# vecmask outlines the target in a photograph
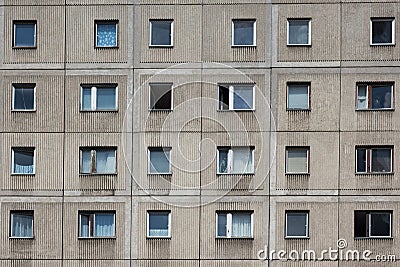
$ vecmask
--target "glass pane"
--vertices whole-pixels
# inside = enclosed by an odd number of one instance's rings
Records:
[[[308,85],[289,85],[288,88],[288,108],[291,109],[308,109],[309,102],[308,89]]]
[[[172,97],[171,84],[153,84],[151,85],[150,86],[150,95],[151,109],[153,109],[170,110],[172,107]]]
[[[391,104],[392,102],[391,98],[392,92],[392,88],[391,84],[386,86],[372,86],[372,98],[371,96],[372,108],[374,109],[387,108],[391,108]]]
[[[28,24],[30,23],[25,23],[23,24],[15,24],[15,34],[14,38],[15,42],[14,45],[17,46],[27,47],[31,46],[35,46],[35,27],[36,27],[34,23]]]
[[[116,108],[116,89],[114,88],[109,88],[99,87],[101,88],[97,88],[97,100],[96,107],[97,105],[97,110],[115,110]]]
[[[391,149],[371,149],[372,158],[371,167],[372,172],[391,172]]]
[[[372,23],[372,43],[375,44],[379,44],[392,43],[392,20],[386,21],[377,20],[373,20]]]
[[[82,150],[81,153],[82,157],[81,164],[81,173],[91,173],[91,150]]]
[[[234,45],[254,45],[254,25],[255,21],[235,21],[233,22],[234,26]]]
[[[229,110],[229,88],[226,86],[220,86],[222,85],[218,86],[219,92],[219,110]]]
[[[288,149],[287,152],[287,168],[286,172],[289,173],[308,173],[308,164],[307,153],[307,149]]]
[[[367,212],[365,211],[355,211],[354,216],[354,231],[355,237],[368,237],[368,229],[367,224],[368,226],[368,221]]]
[[[358,148],[356,149],[357,157],[357,171],[358,173],[362,173],[367,172],[367,168],[366,153],[366,149],[362,148]]]
[[[33,237],[33,228],[32,230],[33,222],[33,215],[29,214],[14,214],[16,213],[12,214],[12,231],[11,236],[14,237]]]
[[[226,237],[227,235],[227,215],[225,214],[218,214],[218,224],[217,228],[218,236],[221,237]]]
[[[80,224],[81,222],[80,229],[80,237],[89,237],[89,225],[90,215],[85,215],[81,214],[80,217]]]
[[[97,37],[96,46],[101,47],[113,47],[117,46],[117,24],[115,23],[97,23]]]
[[[114,214],[100,214],[96,213],[95,215],[95,219],[94,236],[101,237],[110,237],[115,236],[114,229],[115,229],[114,224]]]
[[[115,151],[114,149],[97,149],[96,152],[96,169],[97,173],[114,173],[116,172],[116,168]]]
[[[228,173],[228,155],[229,149],[220,149],[218,150],[219,156],[219,163],[218,161],[219,166],[218,167],[219,173]]]
[[[172,21],[151,21],[151,45],[171,45],[171,29]]]
[[[253,167],[252,150],[249,148],[234,148],[233,151],[233,173],[241,174],[244,173],[249,173],[253,172]]]
[[[236,109],[252,109],[253,107],[253,86],[235,86],[234,89],[234,93],[233,108]]]
[[[307,20],[290,20],[289,23],[289,44],[306,45],[309,43],[309,21]]]
[[[82,110],[92,110],[91,103],[91,88],[82,88]]]
[[[150,173],[170,173],[169,151],[170,150],[164,150],[160,149],[158,150],[150,150]]]
[[[371,226],[370,233],[371,231],[371,236],[383,236],[387,237],[390,236],[390,229],[391,225],[390,218],[390,213],[370,213]]]
[[[14,90],[14,109],[19,110],[33,110],[34,108],[34,89],[32,86],[31,88],[25,87],[27,88],[21,87],[15,87]]]
[[[358,88],[357,106],[358,109],[363,109],[368,108],[367,90],[367,86],[365,85],[359,85]]]
[[[293,237],[306,237],[307,235],[307,231],[306,227],[307,223],[307,214],[305,213],[287,213],[286,230],[286,236]]]
[[[168,213],[150,213],[149,216],[149,236],[168,236],[169,221],[169,217]]]
[[[234,237],[251,237],[251,214],[243,213],[236,213],[238,214],[233,213],[232,216],[232,231],[231,236]]]
[[[14,160],[13,173],[24,174],[33,174],[34,172],[34,151],[32,150],[25,150],[17,149],[19,150],[14,149]]]

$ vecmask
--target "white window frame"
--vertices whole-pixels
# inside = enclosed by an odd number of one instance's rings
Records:
[[[359,111],[367,111],[386,110],[393,110],[394,108],[394,82],[372,82],[368,83],[357,83],[356,88],[357,86],[356,97],[356,110]],[[376,108],[368,107],[368,106],[370,102],[370,96],[369,92],[370,92],[369,88],[371,87],[371,92],[373,87],[377,87],[375,86],[391,86],[391,107],[389,108]],[[366,86],[366,95],[367,107],[365,108],[359,108],[358,106],[359,92],[360,86]]]
[[[89,85],[81,84],[81,92],[80,111],[83,112],[103,112],[114,111],[118,111],[118,85],[114,84],[105,84]],[[109,87],[115,88],[115,109],[100,109],[102,110],[97,109],[96,103],[97,99],[97,92],[98,88],[106,88]],[[83,109],[83,92],[84,88],[88,88],[91,87],[91,109]]]
[[[34,233],[34,211],[32,210],[11,210],[10,213],[10,229],[9,238],[12,239],[34,239],[35,234]],[[22,215],[23,214],[27,214],[32,215],[32,236],[28,237],[18,236],[12,236],[13,230],[13,220],[14,214]]]
[[[394,161],[393,154],[393,147],[387,146],[389,147],[383,147],[385,146],[379,147],[357,146],[356,149],[356,162],[356,166],[355,173],[358,174],[389,174],[393,173],[393,166],[394,164],[393,159]],[[372,169],[372,150],[388,150],[386,149],[390,149],[391,153],[391,158],[390,163],[391,163],[390,167],[390,171],[386,172],[373,172]],[[366,150],[366,162],[367,160],[365,168],[367,170],[364,172],[358,172],[358,155],[357,150],[360,149]]]
[[[310,147],[308,146],[287,146],[285,150],[285,174],[310,174]],[[289,150],[307,150],[307,172],[289,172],[288,169],[288,154]]]
[[[371,17],[370,20],[370,45],[373,46],[380,46],[391,45],[395,45],[395,18],[391,17],[387,18],[377,18]],[[373,21],[392,21],[392,42],[390,43],[373,43],[372,36],[372,27]]]
[[[254,211],[245,211],[247,210],[242,211],[238,210],[239,211],[224,211],[220,210],[222,211],[216,211],[216,215],[215,234],[216,238],[221,239],[226,239],[230,238],[239,239],[246,239],[253,238],[254,236],[254,221],[253,219]],[[250,214],[250,222],[251,226],[250,233],[251,231],[250,236],[237,237],[235,236],[232,237],[232,214],[244,214],[242,213],[249,214]],[[220,214],[226,214],[227,223],[226,226],[226,236],[219,236],[218,233],[218,215]]]
[[[254,159],[254,155],[255,147],[253,146],[234,146],[228,147],[230,146],[223,147],[225,146],[219,146],[221,147],[217,147],[217,174],[220,175],[232,175],[236,174],[247,175],[253,175],[255,174],[254,169],[254,163],[255,165]],[[232,165],[234,150],[237,149],[242,149],[244,148],[249,148],[251,151],[252,170],[251,172],[236,173],[232,171],[233,166]],[[221,149],[224,148],[229,149],[228,151],[228,155],[227,168],[232,170],[229,172],[223,173],[219,172],[219,160],[220,162],[219,155],[220,149]]]
[[[311,97],[310,92],[311,94],[310,86],[311,88],[311,83],[309,82],[288,82],[286,85],[286,104],[286,108],[288,111],[303,110],[311,110]],[[306,109],[298,108],[290,108],[289,105],[289,87],[291,86],[307,86],[308,89],[307,94],[308,100]]]
[[[218,105],[217,110],[220,111],[226,112],[227,111],[255,111],[255,88],[256,84],[224,84],[222,83],[217,85],[217,91]],[[249,109],[235,109],[234,106],[234,101],[235,87],[237,86],[245,86],[252,87],[252,100],[253,106]],[[221,109],[220,106],[220,92],[219,88],[220,86],[229,88],[229,109]]]
[[[312,27],[311,18],[287,18],[287,46],[311,46],[312,44],[311,38],[312,36]],[[289,43],[290,20],[291,21],[297,21],[295,20],[300,21],[308,21],[308,30],[309,28],[308,35],[308,40],[307,44],[293,44]]]
[[[172,157],[172,147],[148,147],[147,152],[148,150],[148,172],[147,170],[148,175],[171,175],[172,173],[171,159]],[[168,158],[169,164],[169,172],[165,173],[151,172],[151,162],[150,158],[151,150],[155,150],[156,149],[160,149],[163,151],[168,150],[169,154],[169,160]]]
[[[146,237],[149,238],[155,238],[159,239],[164,238],[171,238],[171,211],[169,210],[148,210],[147,213],[147,218],[146,233]],[[150,213],[168,214],[168,235],[166,236],[150,236]]]
[[[80,147],[79,150],[80,155],[79,164],[79,174],[82,175],[113,175],[117,174],[117,169],[118,171],[117,164],[118,164],[117,157],[117,147],[111,147],[113,146],[107,147],[93,147],[89,146],[91,147]],[[82,172],[82,164],[83,164],[82,160],[82,155],[83,151],[90,151],[92,155],[92,151],[94,151],[95,155],[94,165],[95,164],[97,164],[97,160],[96,153],[97,155],[97,150],[101,150],[104,149],[114,150],[115,166],[114,165],[115,171],[116,172],[110,173],[98,173],[96,168],[95,167],[97,166],[92,166],[92,163],[90,167],[91,170],[96,169],[96,172],[92,172],[86,173]]]
[[[174,95],[174,88],[173,83],[153,82],[155,83],[149,83],[149,101],[148,110],[151,111],[172,111],[174,107],[174,101],[173,103]],[[171,108],[169,109],[153,109],[151,104],[151,86],[153,85],[170,85],[171,91]]]
[[[232,26],[231,24],[232,30],[232,35],[231,33],[232,38],[231,43],[232,47],[256,47],[256,19],[232,19]],[[253,44],[249,45],[239,45],[241,44],[236,45],[234,42],[234,22],[237,21],[253,21]]]
[[[11,168],[11,175],[35,175],[36,173],[36,148],[34,147],[12,147],[11,149],[12,153]],[[15,157],[14,159],[15,154],[14,150],[17,149],[29,149],[27,148],[32,148],[33,150],[33,173],[15,173],[14,170],[14,163]]]
[[[78,212],[79,216],[78,235],[79,240],[80,239],[93,239],[112,238],[116,238],[116,212],[114,211],[80,211]],[[90,236],[90,231],[91,227],[95,227],[96,214],[108,214],[113,215],[113,219],[114,235],[112,236],[95,236],[97,235]],[[81,229],[82,225],[82,221],[81,219],[82,215],[86,215],[93,216],[93,222],[89,219],[89,236],[85,237],[86,236],[82,236]],[[93,226],[91,224],[93,223]]]
[[[29,112],[36,111],[36,84],[24,83],[13,83],[12,86],[12,111],[25,112]],[[28,88],[33,88],[34,95],[33,98],[33,109],[17,109],[13,106],[15,106],[15,90],[17,86],[17,88],[24,87],[29,87],[27,86],[32,86]]]
[[[368,228],[369,226],[368,232],[369,238],[391,238],[392,236],[392,213],[390,212],[372,211],[369,211],[371,212],[368,212]],[[373,236],[371,233],[371,225],[372,227],[371,218],[371,214],[385,214],[388,213],[390,217],[389,235],[387,236]]]
[[[172,19],[150,19],[149,22],[149,47],[173,47],[174,45],[174,20]],[[152,44],[152,22],[154,21],[167,21],[171,22],[170,25],[171,36],[170,37],[170,45],[164,45]]]
[[[285,238],[290,239],[296,239],[309,238],[309,212],[307,211],[296,211],[292,210],[294,211],[286,211],[285,214]],[[286,233],[288,233],[288,214],[305,214],[306,216],[306,226],[305,224],[306,235],[304,236],[290,236]]]
[[[118,48],[119,42],[118,34],[119,26],[118,28],[119,20],[115,20],[111,19],[109,20],[95,20],[95,47],[98,48]],[[98,29],[98,24],[107,24],[114,25],[115,23],[115,34],[116,42],[115,46],[99,46],[97,45]]]
[[[37,48],[37,21],[35,20],[17,20],[13,21],[13,48]],[[22,24],[34,24],[34,45],[32,46],[24,46],[16,45],[15,39],[16,37],[16,26],[17,24],[21,25]]]

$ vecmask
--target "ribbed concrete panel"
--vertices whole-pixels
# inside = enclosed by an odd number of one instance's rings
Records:
[[[66,132],[100,132],[105,133],[122,132],[125,125],[124,122],[124,116],[126,115],[127,99],[127,81],[128,77],[124,75],[102,75],[87,75],[83,76],[79,75],[68,75],[66,78],[66,111],[65,115],[66,121]],[[117,111],[81,111],[81,86],[86,84],[94,85],[99,84],[115,84],[118,86],[117,91]]]
[[[132,4],[136,2],[136,0],[66,0],[66,5],[125,5]]]
[[[313,74],[300,73],[294,74],[295,70],[291,69],[290,70],[273,72],[273,79],[276,84],[277,90],[271,90],[273,107],[276,126],[277,131],[338,131],[339,127],[340,91],[340,75],[337,73],[311,73]],[[287,87],[288,83],[303,83],[305,82],[310,84],[309,95],[310,110],[287,110],[287,97],[288,99]],[[314,70],[306,70],[309,72],[314,72]]]
[[[341,157],[340,158],[340,188],[343,194],[370,195],[379,194],[389,195],[397,194],[400,189],[400,180],[397,174],[400,172],[399,153],[396,153],[397,149],[400,145],[400,138],[398,134],[394,132],[380,132],[378,139],[376,134],[365,132],[354,132],[350,133],[341,133],[340,152]],[[355,174],[356,170],[356,146],[380,146],[394,146],[392,163],[393,161],[393,173],[373,174]]]
[[[275,251],[284,250],[288,253],[293,250],[297,250],[300,254],[305,250],[314,250],[320,258],[320,255],[321,250],[328,250],[330,246],[333,249],[337,249],[338,229],[337,224],[338,226],[338,204],[335,202],[314,202],[310,200],[304,201],[293,199],[293,201],[283,202],[279,201],[276,205],[276,214],[271,214],[271,221],[276,222],[276,225],[271,225],[271,229],[275,229],[275,245],[271,244],[270,249]],[[286,220],[285,211],[309,211],[309,239],[285,239],[285,230]],[[324,258],[328,258],[328,254],[324,254]],[[309,266],[307,265],[298,265],[301,266]]]
[[[13,202],[3,201],[1,205],[1,230],[2,234],[1,239],[0,254],[2,259],[44,259],[48,260],[53,259],[60,259],[62,251],[62,205],[60,202],[44,203],[20,202]],[[10,232],[10,210],[34,210],[34,220],[33,239],[15,239],[9,238]],[[43,263],[37,265],[31,262],[32,265],[26,262],[19,265],[15,262],[11,262],[10,266],[25,266],[22,264],[29,264],[26,266],[51,266]]]
[[[300,5],[296,4],[278,5],[278,53],[277,57],[279,62],[292,61],[298,62],[319,61],[327,61],[340,60],[340,4]],[[287,19],[291,18],[307,18],[311,19],[311,46],[287,46]]]
[[[65,30],[64,23],[64,7],[60,6],[5,6],[4,11],[4,64],[11,64],[42,63],[44,64],[51,63],[62,63],[64,60],[64,34]],[[37,20],[36,38],[37,48],[33,49],[13,49],[13,20]]]
[[[3,103],[4,121],[3,130],[6,132],[62,132],[64,125],[64,85],[63,76],[43,75],[33,75],[29,73],[24,74],[22,71],[20,75],[4,76],[3,81],[4,94]],[[12,111],[13,91],[13,84],[23,83],[36,84],[36,111],[32,112],[16,111]]]
[[[267,263],[263,262],[259,260],[205,260],[200,262],[200,266],[203,267],[241,267],[245,266],[252,267],[265,267]]]
[[[201,259],[239,259],[248,260],[250,259],[257,260],[257,253],[260,249],[264,249],[264,245],[268,245],[268,241],[267,233],[263,231],[268,227],[268,203],[264,202],[251,201],[247,202],[225,202],[213,203],[202,207],[200,226],[201,224]],[[253,238],[238,239],[222,238],[216,238],[216,211],[253,211]],[[218,266],[227,266],[225,265],[215,265]]]
[[[229,5],[242,4],[267,4],[271,2],[271,0],[232,0],[203,0],[203,4],[210,5],[221,5],[225,4]]]
[[[111,263],[106,260],[116,260],[124,259],[124,244],[127,232],[125,228],[126,223],[125,222],[126,214],[125,203],[121,202],[95,202],[91,203],[85,202],[79,202],[75,203],[71,202],[66,202],[64,205],[64,232],[63,257],[67,260],[85,259],[96,260],[105,260],[104,262],[100,262],[100,266],[105,266],[106,262],[109,267]],[[82,239],[78,238],[79,215],[79,211],[115,211],[115,238],[87,238]],[[77,266],[97,266],[95,265],[86,265],[91,262],[87,262]]]
[[[341,83],[341,130],[348,131],[396,131],[400,130],[400,110],[397,108],[400,102],[399,103],[397,92],[398,92],[397,87],[400,82],[398,74],[398,69],[393,68],[368,71],[364,68],[352,71],[351,69],[345,69],[346,73],[342,74]],[[390,82],[394,83],[393,92],[393,110],[368,110],[358,111],[356,110],[357,98],[357,83],[370,83],[373,82]]]
[[[122,139],[121,134],[101,133],[94,134],[84,133],[80,134],[77,133],[73,134],[65,134],[65,161],[64,165],[65,179],[65,190],[108,190],[112,195],[115,190],[125,190],[126,167],[126,163],[122,146]],[[117,169],[117,174],[113,174],[99,175],[95,174],[91,175],[83,175],[79,174],[80,170],[80,147],[115,147],[117,151],[116,165]]]
[[[62,261],[60,260],[0,260],[0,266],[7,267],[61,267],[62,265]]]
[[[45,0],[47,1],[39,0],[4,0],[3,2],[5,6],[12,5],[10,6],[19,5],[29,5],[33,6],[50,5],[64,5],[64,0]]]
[[[269,263],[269,266],[278,267],[335,267],[339,266],[339,262],[337,261],[289,261],[281,260],[283,261],[276,260]]]
[[[315,4],[336,3],[345,2],[345,0],[271,0],[272,4]]]
[[[137,0],[138,3],[142,5],[160,5],[173,4],[192,5],[201,5],[203,0]]]
[[[120,267],[126,267],[130,266],[130,261],[128,260],[115,260],[111,259],[103,260],[96,260],[93,259],[89,260],[64,260],[63,262],[63,266],[66,267],[107,267],[111,266]]]
[[[141,35],[134,35],[141,39],[140,44],[140,63],[171,63],[194,62],[199,62],[201,59],[201,48],[200,50],[202,27],[200,23],[202,19],[201,5],[140,5],[141,21]],[[167,47],[161,48],[153,47],[149,47],[149,35],[150,19],[174,19],[173,32],[173,47]]]
[[[276,190],[283,190],[288,194],[297,194],[295,190],[334,190],[338,188],[339,150],[339,134],[326,132],[288,132],[277,134],[276,161]],[[286,168],[286,146],[299,147],[309,147],[309,174],[299,174],[295,175],[289,174],[285,174]]]
[[[370,17],[398,17],[400,10],[400,6],[395,3],[342,3],[342,60],[347,61],[400,61],[400,49],[398,45],[394,46],[370,46]],[[396,43],[400,42],[400,27],[395,26],[395,33]],[[352,25],[352,27],[348,27],[348,25]]]
[[[154,267],[159,266],[172,267],[181,266],[194,267],[198,267],[199,265],[199,261],[193,260],[134,260],[136,261],[132,261],[132,266],[143,267]]]
[[[122,5],[118,6],[114,5],[94,5],[90,6],[66,6],[67,17],[66,21],[67,25],[66,34],[67,46],[66,53],[66,63],[127,63],[127,50],[128,20],[129,16],[133,11],[132,7]],[[118,20],[118,48],[95,48],[95,20]]]
[[[63,186],[63,173],[62,175],[63,157],[62,153],[63,149],[63,138],[62,134],[39,133],[38,134],[28,133],[11,133],[13,134],[5,133],[1,136],[3,136],[2,146],[3,162],[1,185],[2,190],[58,190],[62,190]],[[11,157],[12,153],[12,147],[35,147],[35,175],[12,175],[12,161]]]
[[[199,255],[199,207],[186,208],[179,205],[170,205],[159,202],[138,202],[138,216],[137,235],[133,237],[132,242],[137,244],[138,252],[138,259],[158,260],[167,259],[197,259]],[[146,238],[147,234],[147,212],[152,210],[160,210],[171,211],[171,238]],[[150,264],[152,265],[145,265],[139,264],[139,266],[158,266],[156,265]],[[166,261],[167,266],[175,266],[170,264]],[[184,203],[185,205],[190,203]]]
[[[269,35],[267,31],[266,22],[270,20],[267,15],[267,6],[260,4],[249,4],[247,5],[205,5],[203,8],[203,25],[204,31],[202,45],[203,43],[203,61],[212,62],[263,62],[266,60],[265,41]],[[256,19],[256,47],[232,47],[232,19]]]

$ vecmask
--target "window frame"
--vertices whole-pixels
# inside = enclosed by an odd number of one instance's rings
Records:
[[[244,84],[238,83],[234,83],[230,84],[224,83],[218,83],[217,86],[217,97],[218,101],[217,111],[224,112],[231,112],[235,111],[244,112],[255,111],[255,99],[256,101],[255,94],[256,84],[242,83]],[[252,100],[253,106],[249,109],[235,109],[233,105],[234,105],[235,86],[247,86],[252,87]],[[228,88],[229,92],[229,102],[228,109],[221,109],[220,98],[220,87],[223,87]]]
[[[96,146],[80,146],[79,149],[79,157],[80,155],[79,162],[79,175],[86,175],[90,176],[97,175],[117,175],[118,173],[118,157],[117,159],[118,154],[117,152],[118,150],[116,146],[106,146],[102,147]],[[115,167],[115,172],[111,173],[98,173],[97,170],[96,166],[92,166],[93,160],[95,165],[96,163],[97,165],[97,159],[96,154],[94,158],[94,160],[91,156],[91,161],[90,168],[91,170],[95,169],[97,171],[95,172],[86,173],[82,172],[83,161],[82,155],[83,151],[85,151],[89,150],[92,155],[92,151],[95,151],[95,155],[96,153],[97,155],[97,149],[101,150],[101,149],[105,150],[109,149],[114,151],[115,164],[114,169]]]
[[[116,237],[116,211],[114,210],[104,210],[100,211],[94,210],[96,211],[90,210],[79,210],[78,213],[78,239],[115,239]],[[94,229],[95,225],[95,218],[96,214],[108,214],[113,215],[113,225],[114,229],[113,231],[114,235],[112,236],[102,236],[90,235],[91,233],[91,229],[93,229]],[[89,236],[85,237],[86,236],[82,236],[81,230],[82,224],[82,215],[86,215],[93,216],[93,220],[89,220],[88,228],[89,226]],[[93,230],[93,234],[94,234],[94,230]]]
[[[307,210],[286,210],[285,213],[285,239],[308,239],[310,238],[309,229],[310,222],[309,219],[310,216],[309,215],[310,212]],[[306,235],[304,236],[292,236],[288,235],[288,214],[301,214],[306,215],[306,226],[305,224]]]
[[[356,146],[355,149],[355,175],[382,174],[393,174],[394,164],[394,147],[392,146]],[[373,172],[372,169],[372,151],[375,150],[382,150],[385,149],[390,149],[391,153],[391,158],[390,163],[391,161],[390,171],[386,172]],[[364,172],[358,172],[358,149],[365,149],[366,151],[366,165],[365,167],[366,171]]]
[[[172,147],[166,146],[161,147],[157,147],[149,146],[147,149],[148,154],[147,159],[148,157],[148,165],[147,174],[150,175],[172,175],[172,166],[171,162],[172,154]],[[156,172],[155,173],[151,172],[151,157],[150,159],[151,150],[157,151],[159,149],[163,151],[168,150],[169,154],[168,163],[169,161],[169,172],[164,173],[160,173]]]
[[[146,238],[149,239],[171,239],[171,231],[172,227],[171,214],[171,210],[147,210],[146,215],[147,220],[146,221]],[[167,214],[168,216],[168,235],[166,236],[151,236],[150,233],[150,213],[157,214],[155,213],[162,214]]]
[[[366,239],[393,239],[393,211],[391,210],[354,210],[354,222],[353,226],[354,238],[355,240]],[[387,236],[375,236],[371,235],[372,224],[371,223],[371,214],[389,214],[390,222],[389,231],[389,235]],[[368,235],[364,237],[360,236],[356,237],[356,213],[358,212],[365,212],[367,218],[364,218],[368,221],[366,223],[366,227],[368,227],[367,231],[364,232],[369,234]]]
[[[11,175],[35,175],[36,173],[36,148],[34,147],[11,147]],[[18,173],[14,172],[15,154],[15,149],[18,150],[33,150],[33,173]]]
[[[8,234],[9,239],[33,239],[35,238],[34,225],[34,210],[10,210],[9,225],[9,236]],[[21,215],[31,215],[32,217],[32,225],[31,223],[32,231],[32,236],[27,237],[21,236],[12,236],[13,230],[13,216],[14,214]]]
[[[301,46],[306,47],[311,47],[312,45],[312,22],[311,24],[312,18],[287,18],[287,40],[286,45],[290,47],[297,47]],[[307,21],[308,23],[308,40],[307,44],[293,44],[289,43],[290,27],[290,21]]]
[[[219,175],[254,175],[255,173],[255,167],[254,169],[255,160],[254,156],[255,146],[217,146],[217,160],[216,164],[217,169],[216,174]],[[252,170],[252,172],[238,172],[240,173],[233,172],[221,173],[219,170],[219,161],[220,161],[219,157],[220,149],[228,149],[228,151],[233,151],[230,153],[228,152],[228,162],[232,162],[233,160],[234,150],[237,149],[242,149],[244,148],[249,148],[251,151]],[[230,160],[229,158],[230,156]]]
[[[356,85],[356,92],[355,107],[356,111],[390,111],[395,109],[394,106],[394,100],[395,95],[394,94],[395,88],[395,84],[392,80],[387,82],[383,81],[384,82],[357,82]],[[372,104],[371,106],[370,104],[372,100],[369,98],[373,96],[372,95],[371,93],[373,89],[373,87],[377,87],[380,86],[390,86],[391,88],[391,107],[389,108],[372,108]],[[358,105],[359,94],[360,86],[366,86],[366,94],[367,108],[359,108]]]
[[[311,111],[311,82],[287,82],[286,85],[286,111]],[[305,109],[301,108],[290,108],[289,105],[289,87],[292,86],[298,86],[296,87],[303,86],[307,86],[308,90],[307,93],[308,101],[307,105],[309,106]]]
[[[80,87],[80,112],[118,112],[118,84],[114,83],[102,83],[100,84],[81,84]],[[110,88],[108,87],[112,88],[111,87],[115,89],[115,109],[99,109],[98,110],[96,100],[97,102],[97,92],[99,88]],[[85,88],[89,88],[90,86],[91,92],[91,109],[83,109],[83,92]]]
[[[258,21],[254,18],[255,19],[246,18],[248,19],[232,19],[232,23],[231,27],[232,31],[231,38],[232,38],[231,42],[231,46],[234,47],[255,47],[257,46],[256,41],[257,40],[256,35],[256,21]],[[235,23],[236,21],[240,21],[253,22],[253,44],[249,45],[235,44],[234,41],[235,35],[234,37],[235,29]]]
[[[174,95],[174,88],[173,83],[154,82],[155,83],[149,83],[149,103],[148,110],[152,112],[156,111],[173,111],[174,107],[174,101],[173,103]],[[152,108],[151,97],[151,86],[154,85],[170,85],[171,97],[171,108],[169,109],[154,109]]]
[[[13,20],[13,39],[12,48],[15,49],[37,49],[37,20]],[[34,41],[34,45],[30,46],[16,45],[16,25],[19,24],[23,24],[27,25],[34,24],[34,37],[33,35]]]
[[[163,48],[170,48],[174,47],[174,19],[149,19],[149,47],[153,47],[158,48],[156,47]],[[158,21],[171,22],[170,25],[170,45],[166,45],[152,44],[152,30],[153,32],[152,26],[152,22],[154,21]]]
[[[114,48],[119,48],[119,20],[117,19],[98,19],[94,20],[95,27],[94,38],[94,47],[97,48],[103,48],[107,49]],[[115,25],[115,36],[116,42],[115,46],[98,46],[97,42],[98,24],[102,24]]]
[[[370,46],[393,46],[396,44],[395,35],[395,21],[396,21],[395,17],[371,17],[370,20]],[[392,32],[392,37],[391,35],[392,42],[390,43],[373,43],[373,31],[372,33],[373,25],[373,21],[386,21],[390,22],[391,20]]]
[[[34,83],[12,83],[12,100],[11,111],[16,112],[35,112],[36,110],[36,84]],[[26,89],[31,88],[33,89],[33,109],[16,109],[15,106],[15,89],[21,88],[25,88],[26,86]]]
[[[215,224],[215,238],[218,239],[253,239],[254,237],[254,211],[252,210],[217,210],[215,213],[216,217]],[[250,236],[241,236],[243,237],[237,236],[233,236],[232,238],[232,215],[234,214],[249,214],[250,216]],[[227,229],[226,236],[219,236],[218,233],[218,215],[220,214],[226,214],[227,219],[227,223],[226,227]]]
[[[310,175],[310,146],[286,146],[285,149],[285,175]],[[288,150],[307,150],[307,172],[288,172]]]

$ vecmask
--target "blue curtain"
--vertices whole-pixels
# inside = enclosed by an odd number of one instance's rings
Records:
[[[102,24],[98,23],[97,26],[97,46],[102,47],[110,47],[117,46],[117,40],[116,27],[117,27],[115,23],[108,23]]]

